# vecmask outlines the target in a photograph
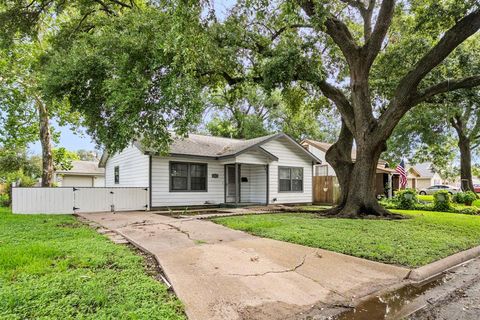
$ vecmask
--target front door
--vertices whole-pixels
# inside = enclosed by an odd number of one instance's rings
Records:
[[[236,178],[235,165],[227,165],[226,168],[226,202],[235,202],[236,198],[235,199],[236,193]]]

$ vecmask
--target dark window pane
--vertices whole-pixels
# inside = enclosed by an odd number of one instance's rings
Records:
[[[171,176],[174,177],[188,177],[188,164],[174,163],[172,163],[171,166]]]
[[[280,179],[280,185],[279,183],[280,191],[291,191],[291,188],[290,179]]]
[[[291,169],[292,179],[300,180],[303,180],[303,169],[301,168],[293,168]]]
[[[292,180],[292,191],[303,191],[303,180]]]
[[[186,177],[172,177],[172,190],[188,190],[188,178]]]
[[[279,179],[290,179],[290,168],[280,168],[279,173]]]
[[[114,182],[115,184],[119,184],[119,166],[115,166],[114,169]]]
[[[206,191],[206,178],[204,177],[191,177],[191,190],[200,191]]]
[[[190,167],[191,177],[206,177],[206,165],[202,164],[191,164]]]

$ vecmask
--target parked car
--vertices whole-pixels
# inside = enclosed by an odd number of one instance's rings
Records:
[[[480,193],[480,184],[474,184],[473,187],[474,187],[474,191],[477,193]]]
[[[449,192],[450,194],[454,194],[460,192],[460,189],[456,187],[445,185],[435,185],[422,190],[418,193],[421,195],[432,195],[436,192],[441,190],[445,190]]]

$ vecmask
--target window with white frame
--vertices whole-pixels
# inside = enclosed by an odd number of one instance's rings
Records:
[[[279,192],[303,192],[303,167],[279,167]]]
[[[207,191],[207,164],[199,163],[175,162],[170,162],[170,191],[176,192],[180,191],[189,192],[203,192]]]

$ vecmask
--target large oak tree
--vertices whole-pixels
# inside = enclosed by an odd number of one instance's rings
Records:
[[[225,31],[216,37],[223,46],[236,46],[238,55],[248,62],[239,64],[224,77],[230,86],[242,82],[242,78],[259,79],[267,86],[279,87],[299,82],[309,85],[311,91],[318,90],[335,104],[342,117],[342,128],[338,141],[327,152],[326,159],[335,169],[342,191],[340,204],[328,213],[355,218],[364,215],[391,216],[389,212],[379,205],[374,192],[376,165],[381,153],[386,150],[386,142],[393,130],[405,114],[415,106],[440,94],[463,88],[471,88],[480,84],[480,75],[475,73],[459,79],[430,79],[431,73],[459,46],[480,28],[480,10],[475,2],[450,2],[438,4],[434,2],[426,1],[419,3],[414,1],[397,3],[393,0],[375,1],[348,1],[328,2],[299,0],[295,2],[266,3],[259,1],[252,5],[251,1],[239,4],[223,24]],[[391,77],[382,83],[381,69],[390,69],[396,72],[385,72]],[[356,148],[356,160],[352,162],[351,153],[354,143]],[[236,31],[237,42],[230,40]]]

